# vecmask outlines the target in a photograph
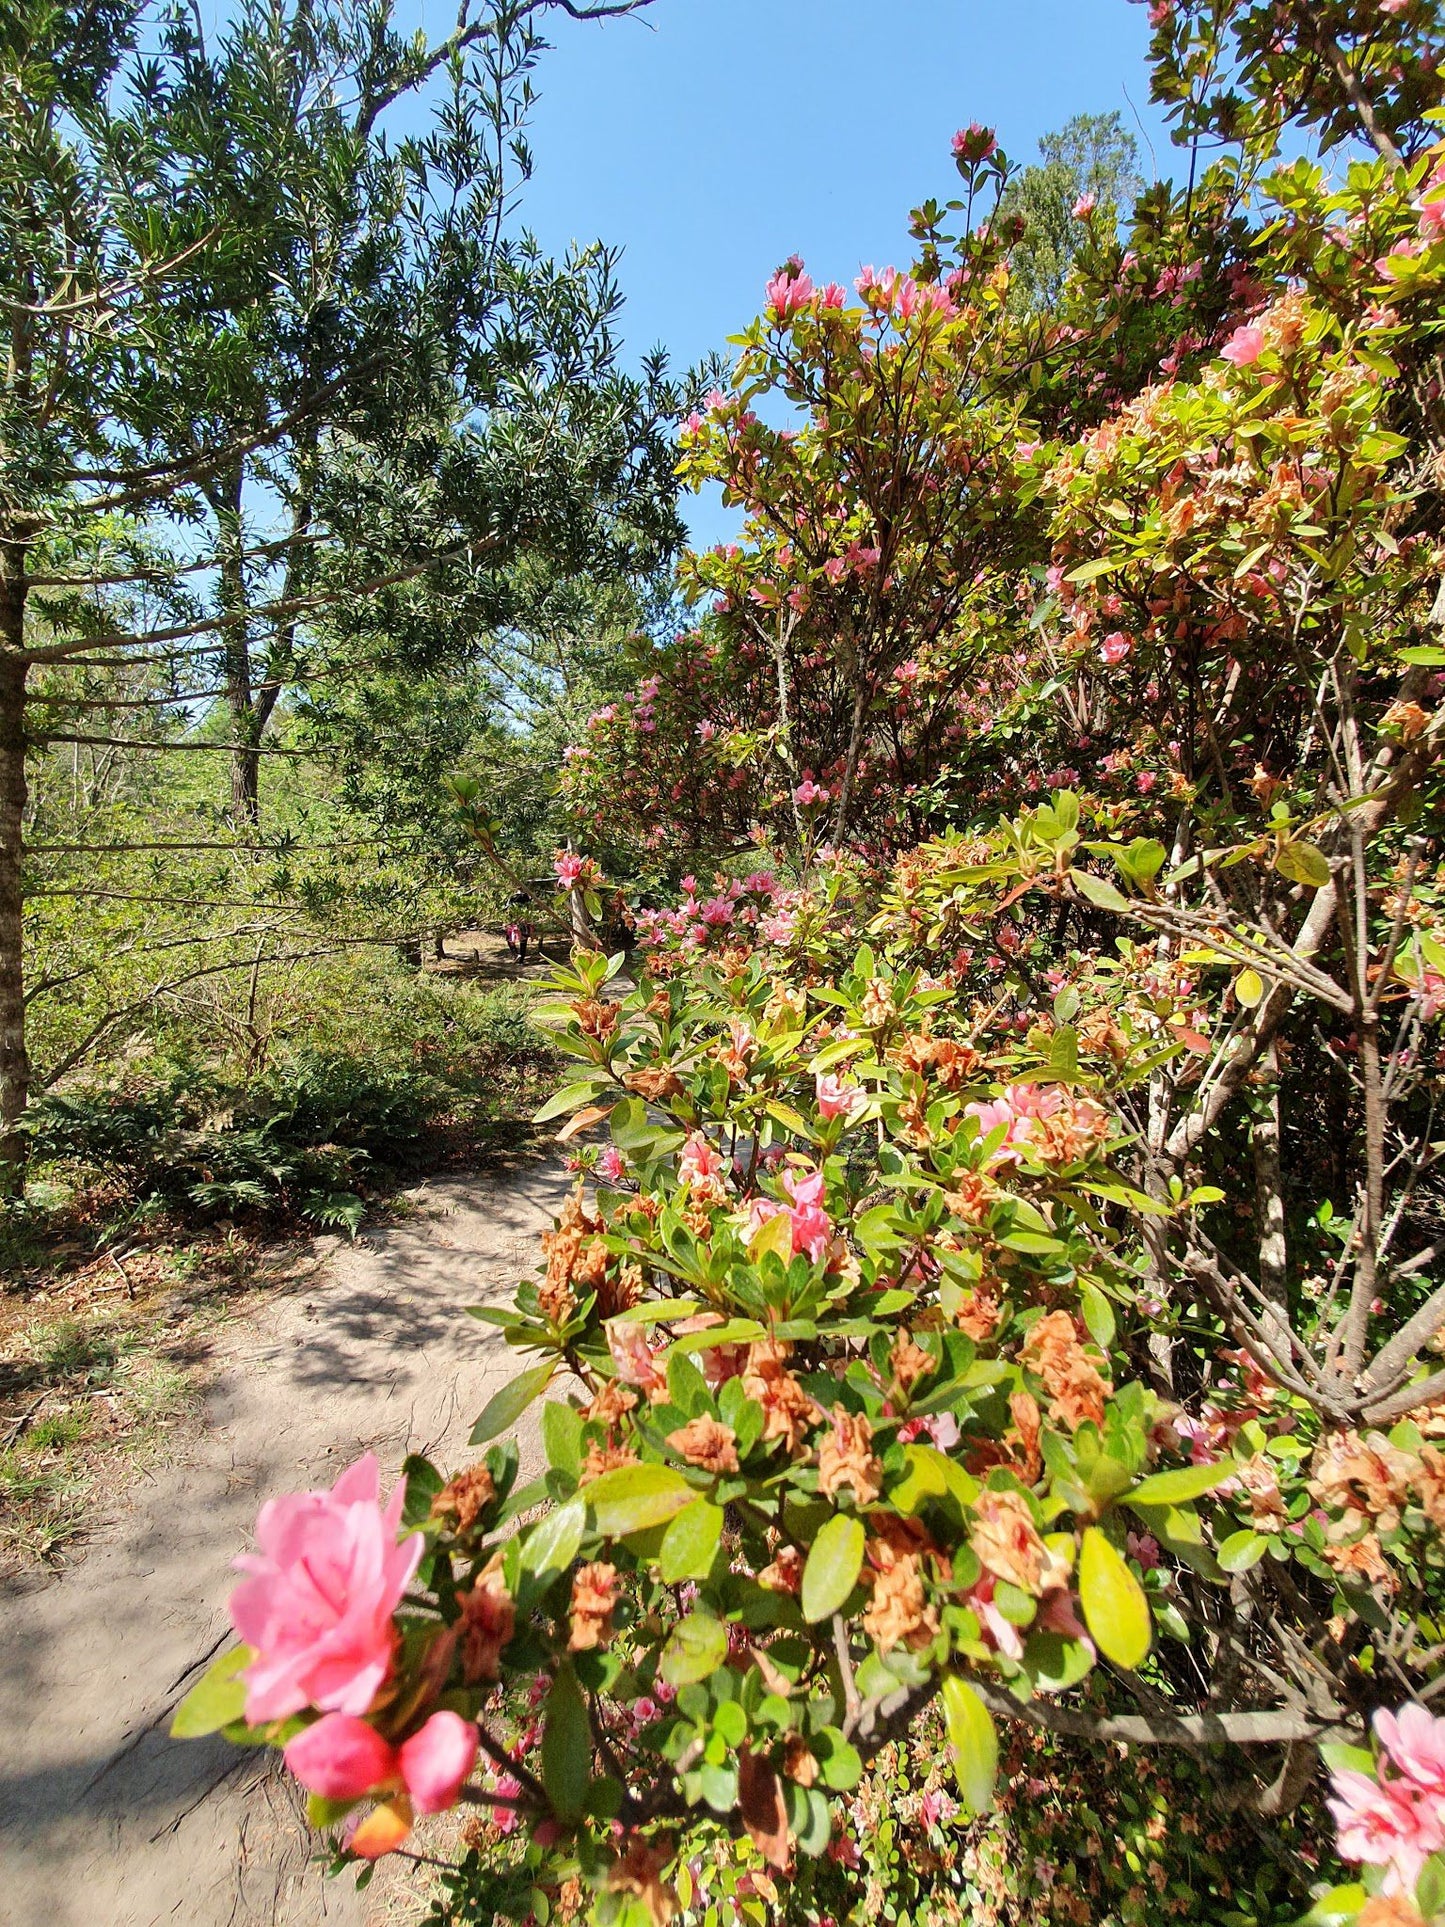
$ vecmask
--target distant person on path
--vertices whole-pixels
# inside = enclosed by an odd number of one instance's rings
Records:
[[[521,967],[526,967],[528,946],[535,934],[532,926],[524,914],[517,914],[506,927],[505,934],[508,950]],[[523,892],[519,892],[509,900],[512,906],[530,906],[530,898]]]

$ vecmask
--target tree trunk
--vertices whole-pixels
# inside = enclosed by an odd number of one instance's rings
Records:
[[[231,619],[222,631],[225,682],[232,743],[231,770],[232,811],[240,824],[256,824],[259,819],[259,731],[251,678],[250,641],[246,616],[248,605],[244,561],[244,532],[241,512],[243,477],[240,467],[221,477],[205,491],[217,523],[219,563],[218,601],[223,615]]]
[[[22,868],[25,806],[27,799],[25,721],[27,664],[23,655],[25,560],[23,544],[7,543],[0,554],[0,1195],[14,1195],[23,1189],[26,1146],[20,1126],[28,1102],[30,1074],[26,1037],[24,977]]]

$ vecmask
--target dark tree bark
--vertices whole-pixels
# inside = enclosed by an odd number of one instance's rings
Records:
[[[28,1102],[30,1071],[26,1039],[22,873],[25,811],[27,799],[25,716],[27,665],[23,653],[26,554],[23,541],[0,542],[0,1195],[13,1195],[24,1187],[25,1140],[19,1127]]]

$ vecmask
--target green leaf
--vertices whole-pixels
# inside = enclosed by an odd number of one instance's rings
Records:
[[[541,1429],[544,1448],[549,1465],[576,1478],[580,1468],[583,1421],[578,1409],[560,1399],[545,1403],[541,1416]]]
[[[551,1571],[563,1571],[570,1565],[580,1547],[586,1524],[586,1500],[581,1493],[568,1500],[536,1523],[529,1531],[521,1546],[522,1569],[541,1575]]]
[[[543,1123],[576,1109],[589,1101],[608,1086],[609,1080],[601,1076],[572,1083],[554,1095],[534,1116],[533,1123]]]
[[[1097,559],[1081,565],[1068,573],[1064,579],[1071,584],[1084,584],[1092,582],[1113,571],[1128,566],[1128,557],[1116,557]]]
[[[541,1751],[543,1784],[556,1815],[564,1821],[577,1821],[583,1814],[590,1782],[593,1742],[586,1702],[570,1661],[562,1662],[547,1698]]]
[[[1200,1497],[1214,1490],[1233,1476],[1237,1468],[1233,1458],[1207,1464],[1169,1470],[1147,1477],[1129,1491],[1128,1500],[1130,1504],[1155,1505],[1179,1505]]]
[[[246,1689],[238,1675],[256,1658],[255,1650],[246,1645],[240,1645],[221,1655],[207,1670],[176,1708],[170,1728],[171,1737],[179,1739],[197,1738],[211,1734],[244,1717]]]
[[[801,1604],[805,1620],[812,1624],[829,1617],[840,1608],[857,1583],[862,1566],[865,1547],[865,1532],[861,1521],[836,1513],[819,1531],[808,1554],[801,1583]]]
[[[555,1370],[553,1362],[549,1361],[517,1377],[493,1396],[476,1422],[468,1441],[474,1446],[485,1443],[502,1433],[512,1429],[525,1410],[548,1388]]]
[[[992,1806],[998,1767],[998,1738],[992,1717],[975,1690],[957,1675],[950,1675],[943,1681],[942,1694],[948,1742],[962,1800],[969,1813],[976,1816],[987,1812]]]
[[[1122,1557],[1099,1527],[1088,1527],[1084,1534],[1079,1564],[1080,1599],[1089,1630],[1101,1653],[1125,1670],[1134,1670],[1143,1662],[1150,1649],[1152,1631],[1147,1596]]]
[[[1230,1574],[1247,1572],[1262,1559],[1268,1547],[1268,1537],[1248,1529],[1243,1529],[1228,1536],[1217,1548],[1216,1556],[1221,1569]]]
[[[659,1669],[664,1679],[676,1688],[700,1682],[708,1678],[724,1664],[729,1646],[726,1626],[707,1613],[695,1613],[683,1618],[674,1629],[663,1649]]]
[[[1364,1888],[1357,1884],[1333,1888],[1318,1899],[1299,1927],[1340,1927],[1356,1919],[1365,1906],[1368,1896]]]
[[[1103,1351],[1107,1352],[1113,1343],[1116,1332],[1116,1322],[1113,1309],[1107,1297],[1096,1285],[1086,1282],[1081,1289],[1081,1308],[1085,1324],[1091,1336]]]
[[[717,1553],[725,1517],[723,1509],[707,1499],[700,1498],[685,1506],[674,1516],[667,1528],[659,1553],[659,1567],[663,1581],[668,1584],[704,1579],[710,1571]]]
[[[694,1489],[680,1472],[665,1465],[637,1464],[609,1471],[585,1487],[583,1495],[591,1511],[598,1531],[606,1538],[615,1539],[668,1521],[697,1496]]]
[[[1073,884],[1080,894],[1097,907],[1116,912],[1128,913],[1131,908],[1128,900],[1110,883],[1086,871],[1075,869],[1069,873]]]
[[[1291,840],[1282,844],[1275,857],[1274,867],[1283,876],[1306,887],[1318,889],[1330,884],[1332,875],[1328,861],[1317,846],[1302,840]]]

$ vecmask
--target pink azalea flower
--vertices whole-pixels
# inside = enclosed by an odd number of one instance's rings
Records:
[[[954,155],[959,158],[976,162],[990,158],[997,150],[997,141],[991,130],[976,122],[954,134],[951,145]]]
[[[898,1427],[898,1438],[905,1443],[926,1437],[940,1450],[947,1451],[958,1444],[961,1434],[955,1415],[951,1411],[912,1418]]]
[[[780,320],[786,320],[809,304],[814,294],[814,286],[809,277],[801,271],[791,272],[781,271],[768,282],[766,291],[768,304]]]
[[[260,1510],[256,1534],[259,1551],[234,1562],[249,1575],[233,1592],[228,1606],[235,1630],[257,1655],[242,1676],[246,1684],[246,1720],[254,1725],[288,1717],[308,1706],[358,1717],[368,1710],[390,1671],[396,1636],[392,1617],[420,1561],[424,1541],[418,1533],[397,1544],[404,1493],[399,1484],[384,1509],[380,1499],[380,1467],[370,1452],[341,1474],[330,1491],[312,1491],[269,1500]]]
[[[571,853],[559,852],[554,856],[553,867],[559,886],[565,889],[571,889],[576,886],[581,875],[583,866],[583,858]]]
[[[596,1173],[608,1183],[615,1184],[623,1180],[626,1174],[626,1165],[618,1148],[614,1145],[608,1145],[597,1160]]]
[[[499,1806],[492,1810],[493,1823],[501,1834],[508,1835],[515,1830],[519,1823],[519,1815],[514,1806]],[[501,1799],[515,1802],[522,1793],[521,1783],[512,1774],[503,1774],[497,1780],[494,1790]]]
[[[1113,632],[1099,646],[1099,654],[1103,662],[1110,666],[1115,666],[1124,661],[1131,652],[1133,644],[1130,638],[1122,632]]]
[[[1407,1782],[1379,1783],[1362,1773],[1344,1768],[1331,1774],[1333,1796],[1327,1801],[1338,1827],[1338,1850],[1346,1860],[1390,1868],[1389,1887],[1400,1886],[1413,1893],[1425,1860],[1445,1844],[1445,1832],[1437,1806],[1420,1798]]]
[[[330,1713],[292,1738],[284,1749],[285,1762],[302,1786],[326,1799],[344,1801],[405,1790],[416,1813],[437,1813],[453,1808],[478,1756],[479,1738],[475,1724],[450,1711],[439,1711],[397,1749],[364,1721],[341,1713]]]
[[[792,1202],[789,1206],[772,1199],[754,1199],[750,1211],[750,1231],[755,1231],[763,1224],[783,1214],[791,1219],[793,1254],[806,1253],[815,1263],[823,1256],[831,1240],[833,1228],[831,1220],[822,1202],[825,1180],[821,1171],[801,1176],[791,1171],[783,1175],[782,1184]]]
[[[1445,1802],[1445,1717],[1432,1716],[1424,1707],[1412,1704],[1405,1707],[1396,1715],[1382,1709],[1374,1715],[1373,1726],[1380,1743],[1393,1766],[1410,1782],[1435,1800]]]
[[[867,1094],[859,1085],[841,1082],[836,1075],[829,1073],[817,1073],[815,1080],[816,1101],[820,1116],[826,1120],[842,1117],[852,1120],[866,1104]]]
[[[328,1800],[355,1800],[375,1791],[391,1791],[398,1771],[396,1750],[370,1725],[355,1716],[332,1712],[296,1735],[285,1746],[283,1756],[292,1774],[306,1789]]]
[[[1073,205],[1072,212],[1074,218],[1080,220],[1085,219],[1094,212],[1097,206],[1097,196],[1091,192],[1079,197]]]
[[[641,1390],[652,1400],[665,1396],[667,1391],[666,1377],[656,1364],[657,1355],[649,1344],[643,1327],[638,1323],[614,1319],[606,1324],[609,1349],[619,1378],[623,1383]]]
[[[1221,350],[1222,357],[1239,369],[1256,363],[1264,349],[1264,338],[1262,330],[1258,326],[1247,325],[1239,328]]]
[[[830,798],[830,793],[827,788],[818,785],[812,778],[808,776],[794,791],[793,800],[801,808],[809,808],[826,804]]]
[[[705,1135],[696,1131],[686,1139],[679,1156],[678,1175],[681,1182],[692,1186],[702,1182],[718,1183],[723,1181],[727,1168],[726,1160]]]

